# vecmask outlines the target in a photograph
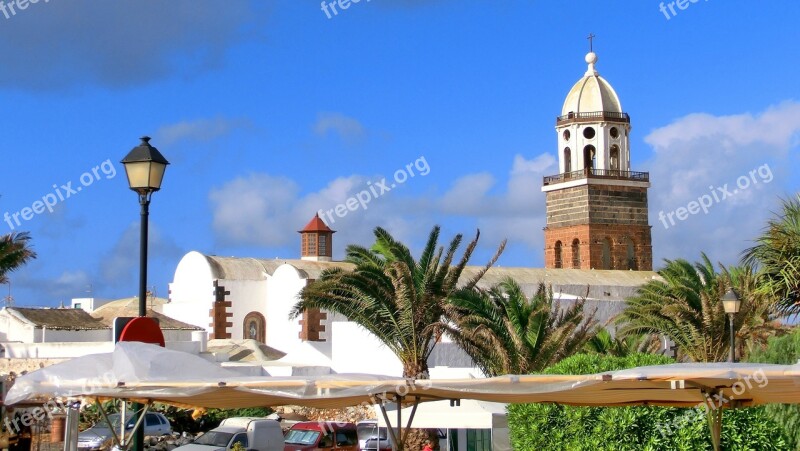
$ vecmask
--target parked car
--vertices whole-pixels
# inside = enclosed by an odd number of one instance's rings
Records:
[[[120,429],[120,414],[112,414],[107,416],[111,426],[103,419],[91,427],[78,434],[78,448],[88,450],[92,450],[107,449],[111,447],[114,435],[111,428],[119,435]],[[155,412],[147,412],[143,424],[145,436],[159,436],[173,433],[169,420],[163,414]],[[135,422],[132,415],[127,415],[128,420],[125,426],[126,432],[126,436],[132,432]]]
[[[369,450],[390,451],[392,447],[385,427],[378,427],[377,420],[365,420],[357,423],[357,432],[360,451]]]
[[[245,417],[231,417],[222,421],[220,426],[205,433],[189,444],[177,448],[173,451],[230,451],[236,443],[241,443],[243,447],[249,451],[284,451],[284,441],[283,432],[278,421],[270,419]]]
[[[351,423],[323,422],[302,422],[294,425],[286,434],[284,451],[309,451],[328,450],[359,451],[359,445],[356,425]]]

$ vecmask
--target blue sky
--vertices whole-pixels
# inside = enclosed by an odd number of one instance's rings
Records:
[[[179,259],[190,249],[216,255],[298,258],[298,231],[319,209],[327,210],[412,164],[415,176],[341,218],[335,216],[334,257],[342,257],[346,243],[371,244],[371,229],[380,224],[418,250],[432,225],[441,223],[446,237],[483,232],[474,263],[482,263],[503,238],[510,239],[501,266],[543,266],[544,176],[557,172],[555,122],[569,88],[586,72],[587,34],[594,33],[599,72],[614,86],[632,120],[632,169],[651,172],[650,211],[656,266],[665,258],[697,259],[703,250],[715,261],[734,263],[779,204],[779,197],[796,194],[800,113],[796,80],[799,2],[699,1],[667,18],[655,0],[549,1],[362,0],[328,19],[317,1],[117,0],[103,3],[84,0],[42,0],[0,18],[0,105],[4,170],[0,214],[19,212],[68,184],[77,192],[13,228],[31,232],[39,259],[11,275],[13,296],[18,305],[54,305],[88,293],[107,299],[136,295],[138,275],[138,205],[119,162],[145,133],[170,161],[162,190],[152,197],[149,285],[164,297]],[[750,177],[746,189],[666,228],[658,218],[728,184],[731,192],[740,176]],[[1,233],[12,231],[5,221]]]

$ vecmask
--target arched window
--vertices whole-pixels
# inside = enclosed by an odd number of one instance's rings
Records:
[[[589,145],[584,148],[584,168],[591,170],[596,168],[596,150],[594,146]]]
[[[568,174],[572,172],[571,165],[571,151],[569,147],[566,147],[563,154],[564,162],[564,172]]]
[[[265,329],[266,325],[265,318],[260,312],[250,312],[245,317],[243,324],[243,339],[252,339],[265,344]]]
[[[563,267],[562,256],[562,245],[561,241],[557,241],[554,246],[554,264],[555,268],[559,268],[559,269]]]
[[[631,238],[625,237],[625,242],[627,254],[627,269],[632,270],[637,270],[637,265],[635,253],[635,245]]]
[[[611,256],[612,246],[611,241],[608,237],[603,240],[602,245],[601,257],[602,263],[602,269],[608,270],[613,269],[612,254]]]
[[[613,171],[620,171],[620,148],[616,145],[612,145],[610,151],[610,169]]]
[[[581,265],[580,248],[580,243],[577,238],[573,240],[571,249],[572,251],[572,267],[575,269],[580,269]]]

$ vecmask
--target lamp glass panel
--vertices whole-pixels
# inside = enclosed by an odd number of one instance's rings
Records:
[[[124,164],[128,179],[129,187],[132,189],[148,188],[151,174],[150,166],[150,162],[132,162]]]
[[[154,190],[159,190],[161,186],[166,167],[166,165],[159,163],[152,162],[150,166],[150,181],[149,179],[150,187]]]
[[[723,300],[723,306],[726,313],[738,313],[740,307],[741,301],[739,300]]]

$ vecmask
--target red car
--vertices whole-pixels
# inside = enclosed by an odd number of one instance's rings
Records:
[[[356,426],[352,423],[329,422],[302,422],[296,424],[286,433],[284,451],[312,451],[331,450],[354,451],[359,450]]]

